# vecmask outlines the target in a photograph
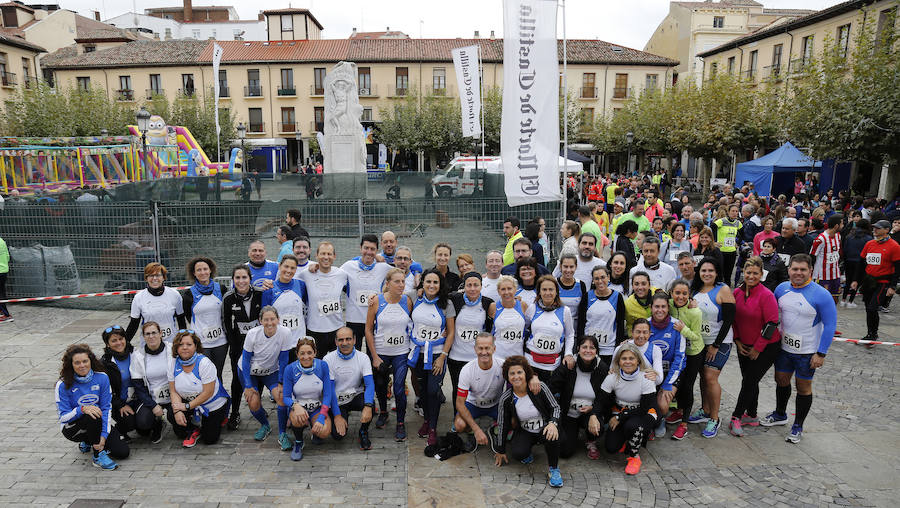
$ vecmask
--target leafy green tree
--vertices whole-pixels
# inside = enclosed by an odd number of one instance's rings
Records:
[[[211,86],[207,93],[203,94],[203,100],[199,99],[196,94],[190,96],[180,95],[176,97],[171,106],[171,118],[165,118],[167,124],[183,126],[189,129],[198,143],[210,157],[217,152],[217,141],[215,123],[214,95]],[[218,139],[220,147],[227,150],[232,140],[236,139],[235,118],[234,114],[229,114],[230,110],[219,109],[220,134]]]

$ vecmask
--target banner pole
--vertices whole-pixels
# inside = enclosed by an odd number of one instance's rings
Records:
[[[562,177],[562,189],[560,211],[560,224],[565,221],[566,217],[567,190],[568,172],[567,156],[568,146],[568,111],[567,64],[567,45],[565,0],[560,0],[562,13],[563,43],[563,80],[562,80],[564,99],[564,109],[563,113],[564,127],[564,141]]]

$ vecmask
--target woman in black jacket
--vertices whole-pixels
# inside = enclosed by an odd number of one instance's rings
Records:
[[[115,325],[104,330],[102,334],[104,345],[104,352],[100,360],[109,378],[112,395],[111,403],[112,409],[111,413],[119,433],[125,441],[129,440],[127,433],[135,428],[135,409],[139,402],[135,400],[128,401],[130,382],[130,365],[133,348],[126,338],[126,331],[121,326]]]
[[[232,271],[233,288],[226,293],[223,299],[223,323],[227,340],[229,345],[229,357],[232,369],[231,394],[231,411],[228,423],[229,430],[236,430],[241,422],[239,409],[242,397],[236,395],[244,391],[238,374],[238,367],[243,351],[243,345],[246,334],[250,329],[259,325],[258,321],[261,308],[262,293],[251,286],[251,270],[245,265],[241,264],[235,266]]]
[[[627,220],[619,224],[616,230],[616,237],[613,252],[621,252],[625,255],[627,263],[627,272],[637,264],[637,256],[635,248],[634,239],[637,235],[638,231],[638,225],[633,221]]]
[[[555,370],[550,380],[550,385],[553,392],[559,394],[559,402],[563,412],[561,419],[562,437],[560,455],[565,458],[571,457],[575,452],[577,446],[579,429],[586,428],[586,445],[588,457],[594,461],[601,456],[594,439],[602,432],[602,424],[598,416],[593,412],[593,408],[600,399],[601,387],[610,367],[598,357],[598,343],[596,337],[584,335],[580,337],[576,346],[576,366],[571,370],[563,363]]]
[[[543,444],[548,457],[549,470],[548,474],[550,486],[556,488],[562,487],[563,481],[558,466],[561,436],[559,425],[561,412],[558,404],[547,385],[541,382],[541,391],[536,395],[528,391],[528,380],[535,376],[533,370],[524,356],[516,355],[507,358],[503,365],[503,375],[510,386],[501,396],[498,405],[498,432],[494,441],[495,465],[500,466],[508,461],[506,450],[506,432],[512,429],[513,433],[509,444],[511,457],[525,464],[530,464],[534,460],[530,450],[536,444]],[[512,426],[515,418],[516,426]]]
[[[776,251],[776,239],[772,238],[768,238],[761,242],[761,253],[760,257],[763,262],[763,277],[762,284],[771,291],[774,292],[778,285],[788,279],[787,268],[784,261]]]

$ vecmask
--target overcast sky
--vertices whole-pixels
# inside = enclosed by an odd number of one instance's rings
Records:
[[[194,5],[233,5],[242,19],[255,19],[260,10],[293,7],[308,8],[324,27],[324,38],[347,38],[354,27],[361,31],[383,31],[387,27],[405,32],[412,37],[441,38],[471,37],[476,29],[486,38],[493,29],[498,37],[502,36],[502,0],[300,0],[223,0],[216,1],[194,0]],[[659,23],[668,14],[669,4],[666,0],[567,0],[566,5],[566,30],[568,38],[599,39],[638,49],[642,48]],[[127,12],[153,7],[182,5],[182,0],[58,0],[61,6],[92,18],[92,10],[100,8],[102,20]],[[836,4],[840,0],[761,0],[767,7],[820,9]],[[558,34],[562,38],[562,22],[560,18]]]

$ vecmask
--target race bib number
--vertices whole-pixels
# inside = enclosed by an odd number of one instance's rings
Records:
[[[523,332],[520,330],[507,329],[499,331],[497,338],[506,342],[511,343],[521,342]]]
[[[785,349],[799,350],[801,347],[802,341],[800,336],[794,334],[782,333],[782,344]]]
[[[397,333],[395,334],[390,334],[385,336],[385,344],[389,346],[402,346],[406,341],[407,335],[404,333]]]
[[[787,265],[790,263],[790,255],[781,253],[783,254],[778,254],[778,255],[786,266]]]
[[[733,237],[726,237],[723,242],[723,246],[725,247],[732,248],[736,246],[736,239]]]
[[[694,255],[693,258],[693,260],[695,264],[699,264],[701,260],[705,257],[702,255]]]
[[[458,335],[461,341],[465,343],[473,343],[479,334],[479,330],[472,328],[462,328],[458,330]]]
[[[429,342],[434,341],[440,338],[441,332],[438,328],[423,325],[417,327],[416,337],[420,340]]]
[[[532,433],[536,433],[540,432],[544,425],[543,418],[533,418],[523,421],[521,425],[523,429],[527,431]]]
[[[672,261],[677,261],[678,255],[681,253],[677,251],[669,251],[668,256],[669,260]]]
[[[339,314],[341,310],[340,300],[328,300],[330,301],[319,302],[318,306],[319,314],[324,317]]]
[[[266,376],[276,371],[276,368],[256,367],[251,366],[250,375],[257,376],[261,377]]]
[[[839,260],[839,252],[829,252],[826,257],[826,259],[827,263],[832,264],[837,263]]]
[[[881,253],[868,253],[865,258],[868,265],[880,265],[882,257]]]
[[[302,407],[308,412],[316,411],[321,405],[321,401],[314,399],[303,399],[295,402]]]
[[[572,412],[576,412],[580,413],[582,408],[591,407],[593,402],[585,399],[573,399],[570,404],[569,408]]]
[[[559,338],[544,334],[539,334],[535,336],[533,343],[534,349],[543,353],[555,353],[560,345]]]
[[[595,330],[591,330],[587,332],[587,334],[594,337],[597,340],[598,344],[602,346],[611,344],[611,338],[609,333],[605,331]]]
[[[480,408],[488,408],[497,405],[497,397],[494,398],[483,398],[475,400],[475,405]]]
[[[168,385],[163,385],[153,390],[154,400],[158,403],[165,403],[170,401],[170,390]]]
[[[187,403],[188,403],[194,400],[199,394],[200,393],[196,394],[188,395],[182,394],[181,396],[182,402]]]
[[[250,330],[258,325],[258,321],[256,320],[252,322],[238,322],[237,325],[239,330],[241,334],[246,335]]]
[[[375,292],[368,290],[360,290],[355,292],[353,301],[357,306],[364,307],[368,306],[369,302],[371,298],[375,297]]]
[[[163,341],[171,342],[172,339],[174,334],[174,329],[171,327],[160,328],[160,334]]]
[[[711,325],[709,321],[703,321],[701,325],[701,334],[705,335],[709,335],[711,332]]]
[[[281,321],[281,325],[292,330],[296,330],[300,324],[300,317],[295,315],[283,315]]]
[[[338,404],[342,406],[347,404],[353,400],[357,396],[357,392],[347,392],[338,394]]]
[[[216,327],[214,328],[210,328],[206,329],[203,333],[203,339],[208,341],[212,340],[216,340],[224,336],[224,332],[222,327]]]

